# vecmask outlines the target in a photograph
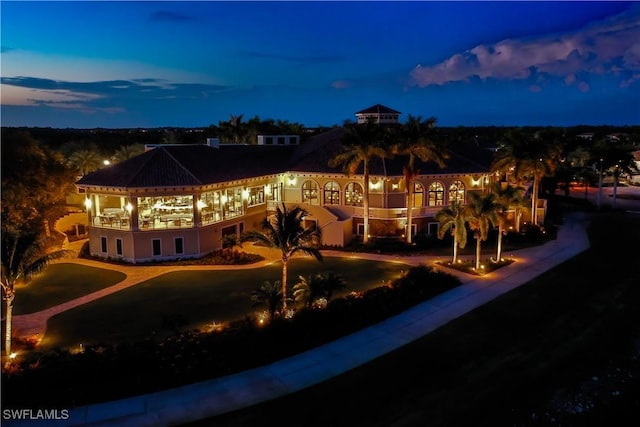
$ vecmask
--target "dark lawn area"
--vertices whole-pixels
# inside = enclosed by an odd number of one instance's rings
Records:
[[[226,323],[266,309],[266,307],[253,307],[250,293],[266,280],[272,281],[280,280],[282,268],[279,262],[257,269],[216,271],[178,271],[166,274],[57,315],[49,320],[46,334],[41,344],[42,349],[57,347],[63,348],[100,343],[113,343],[159,337],[174,333],[172,326],[178,324],[181,330],[202,329],[213,322]],[[399,277],[400,273],[408,268],[405,264],[332,257],[325,257],[323,262],[308,258],[292,260],[289,264],[289,288],[298,281],[298,275],[330,271],[340,273],[346,281],[347,287],[344,291],[336,293],[335,298],[352,291],[361,291],[378,286]]]
[[[77,264],[60,262],[51,265],[27,285],[17,285],[14,307],[14,315],[33,313],[72,300],[113,285],[125,279],[126,275],[120,272]]]
[[[254,425],[280,421],[289,426],[418,426],[440,427],[463,426],[640,426],[640,215],[612,213],[594,216],[590,234],[592,248],[517,289],[455,320],[426,337],[339,377],[290,396],[189,425],[225,427]]]

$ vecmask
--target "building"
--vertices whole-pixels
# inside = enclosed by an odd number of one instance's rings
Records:
[[[364,231],[363,192],[364,178],[361,172],[348,177],[338,168],[329,168],[328,162],[339,150],[345,128],[335,128],[301,143],[291,135],[258,137],[262,143],[257,145],[219,144],[215,138],[202,145],[156,145],[140,155],[84,176],[76,184],[85,197],[89,226],[89,251],[94,256],[137,263],[149,261],[200,257],[222,247],[223,236],[259,228],[263,219],[274,212],[277,204],[298,205],[308,210],[307,223],[315,222],[323,231],[323,243],[328,246],[343,247]],[[370,165],[370,236],[402,236],[406,233],[436,235],[439,225],[434,219],[435,213],[455,200],[466,202],[469,191],[483,191],[490,183],[489,167],[493,153],[471,142],[451,147],[446,167],[441,169],[434,163],[417,163],[420,173],[414,183],[412,219],[412,230],[407,230],[406,188],[403,173],[404,158],[374,159]],[[380,105],[376,114],[389,115],[400,114]],[[392,120],[387,117],[380,116],[380,120]]]

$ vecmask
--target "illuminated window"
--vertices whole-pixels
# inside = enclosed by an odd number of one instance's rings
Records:
[[[456,202],[460,204],[465,204],[465,189],[464,185],[461,181],[457,180],[450,185],[449,190],[449,204]]]
[[[340,204],[340,189],[338,183],[334,181],[330,181],[325,184],[324,189],[324,203],[330,205],[336,205]]]
[[[302,199],[303,203],[306,203],[312,205],[319,205],[319,201],[318,194],[319,192],[317,183],[313,181],[309,180],[303,183],[302,188]]]
[[[345,192],[345,204],[349,206],[363,206],[363,187],[359,184],[354,182],[350,182],[346,187]]]
[[[443,206],[444,196],[444,187],[442,183],[438,182],[434,182],[429,186],[428,199],[428,206]]]
[[[413,202],[413,206],[416,207],[422,207],[424,203],[424,189],[423,185],[419,182],[414,182]]]

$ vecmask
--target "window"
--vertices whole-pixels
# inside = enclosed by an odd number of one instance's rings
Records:
[[[123,239],[117,238],[116,239],[116,253],[118,256],[122,256],[123,255],[122,240]]]
[[[442,206],[444,198],[444,187],[442,183],[438,182],[434,182],[429,186],[428,201],[428,206]]]
[[[266,196],[266,200],[271,201],[277,201],[281,198],[279,196],[280,192],[280,188],[278,184],[266,184],[265,187]]]
[[[161,254],[161,240],[159,239],[152,239],[152,252],[153,256],[160,256]]]
[[[252,206],[265,203],[264,186],[260,186],[258,187],[253,187],[249,188],[248,193],[248,206]]]
[[[455,202],[462,204],[464,204],[465,200],[465,189],[464,185],[461,181],[457,180],[450,185],[449,190],[449,204],[453,204]]]
[[[340,204],[340,189],[338,183],[334,181],[330,181],[325,184],[324,189],[324,203],[330,205],[336,205]]]
[[[184,252],[183,238],[182,237],[178,237],[174,239],[174,246],[175,254],[183,254]]]
[[[355,182],[351,182],[347,184],[345,191],[345,204],[349,206],[363,206],[363,189],[361,185]]]
[[[423,185],[419,182],[414,182],[413,201],[413,207],[422,207],[424,204],[424,189]]]
[[[101,252],[103,253],[107,253],[107,239],[105,236],[101,236]]]
[[[319,205],[318,194],[318,186],[316,182],[310,180],[304,182],[302,186],[302,199],[303,203],[306,203],[312,205]]]
[[[285,137],[278,137],[277,140],[278,145],[285,145]]]

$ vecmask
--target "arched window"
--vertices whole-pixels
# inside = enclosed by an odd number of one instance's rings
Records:
[[[456,202],[460,204],[465,204],[465,186],[461,181],[457,180],[450,185],[449,190],[449,203],[450,205]]]
[[[345,191],[345,204],[349,206],[363,206],[363,188],[360,184],[353,182],[347,184]]]
[[[443,206],[444,196],[444,187],[442,183],[438,182],[434,182],[429,186],[428,201],[428,206]]]
[[[310,180],[303,182],[302,189],[302,199],[303,203],[306,203],[312,205],[319,205],[318,190],[318,186],[316,182]]]
[[[424,189],[423,185],[419,182],[414,182],[413,203],[413,207],[422,207],[424,203]]]
[[[324,189],[324,204],[331,205],[336,205],[340,204],[340,189],[338,183],[334,181],[330,181],[325,184]]]

